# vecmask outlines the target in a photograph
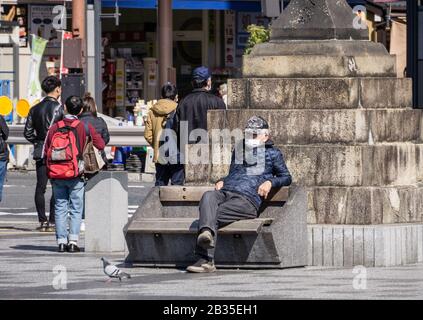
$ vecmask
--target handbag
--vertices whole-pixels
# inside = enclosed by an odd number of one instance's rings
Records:
[[[100,171],[106,164],[103,159],[100,151],[94,146],[91,135],[89,134],[88,123],[84,123],[87,134],[87,141],[84,148],[83,153],[84,169],[84,173],[94,174]]]

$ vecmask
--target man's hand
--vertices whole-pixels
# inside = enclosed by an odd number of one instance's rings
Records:
[[[266,181],[260,186],[258,190],[258,194],[266,199],[267,199],[267,197],[272,188],[272,183],[270,181]]]
[[[224,182],[222,181],[218,181],[215,186],[215,189],[218,191],[222,189],[224,185]]]

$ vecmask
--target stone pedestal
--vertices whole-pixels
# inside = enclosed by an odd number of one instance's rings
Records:
[[[328,224],[318,225],[312,224],[308,226],[309,251],[308,252],[308,265],[313,266],[344,267],[350,267],[358,265],[362,265],[368,267],[375,267],[396,266],[419,263],[423,262],[423,223],[407,224],[369,225],[362,226],[352,225],[340,225]]]
[[[86,187],[85,200],[86,229],[85,234],[85,252],[97,253],[100,252],[121,252],[125,251],[125,241],[123,229],[128,220],[128,177],[127,172],[102,171],[89,181]]]
[[[365,40],[366,30],[356,30],[353,26],[354,14],[345,1],[319,0],[293,0],[272,26],[270,42],[256,45],[250,55],[244,56],[243,78],[230,80],[228,94],[228,110],[208,112],[209,129],[243,129],[247,120],[254,115],[263,116],[269,123],[272,139],[282,151],[295,183],[308,188],[309,265],[351,266],[355,265],[386,266],[420,262],[422,258],[422,200],[423,196],[422,147],[422,111],[412,109],[412,80],[396,78],[395,57],[390,55],[382,45]],[[197,184],[214,182],[227,174],[229,166],[212,164],[202,171],[207,173],[206,178],[196,166],[187,166],[187,182]]]

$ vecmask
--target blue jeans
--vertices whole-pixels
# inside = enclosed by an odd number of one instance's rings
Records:
[[[7,170],[7,161],[0,161],[0,203],[2,200],[2,194],[4,182]]]
[[[58,244],[67,244],[69,240],[77,242],[79,238],[80,228],[84,203],[84,181],[80,178],[76,178],[69,180],[51,180],[52,184],[55,201],[56,240]],[[69,230],[69,234],[67,230],[68,212],[70,221]]]

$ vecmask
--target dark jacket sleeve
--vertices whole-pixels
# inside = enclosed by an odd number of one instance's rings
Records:
[[[273,157],[273,177],[268,180],[271,181],[273,189],[274,188],[279,188],[283,186],[289,186],[292,182],[292,178],[290,173],[286,165],[281,151],[277,149],[276,148],[274,153],[275,153]]]
[[[99,135],[91,124],[88,124],[89,132],[90,130],[90,135],[92,139],[93,144],[97,149],[102,150],[105,148],[105,143],[102,137]]]
[[[30,111],[25,124],[24,132],[24,136],[26,140],[33,144],[36,142],[36,136],[35,131],[33,125],[33,116],[31,111]]]
[[[64,116],[64,109],[63,105],[61,105],[55,110],[55,114],[54,114],[52,122],[53,124],[61,120],[63,120]]]
[[[107,124],[104,120],[105,119],[99,118],[101,120],[102,124],[102,130],[101,135],[104,141],[105,145],[107,145],[110,141],[110,136]]]
[[[179,132],[180,114],[181,107],[183,104],[183,100],[178,106],[175,113],[173,121],[172,129],[176,134],[177,138],[178,136],[178,142],[179,140]]]
[[[0,123],[1,131],[1,135],[4,141],[6,141],[8,139],[9,135],[9,128],[3,116],[0,116]]]
[[[53,134],[57,131],[57,125],[53,125],[49,130],[46,137],[44,145],[43,156],[44,159],[46,159],[47,155],[47,151],[50,147]]]

